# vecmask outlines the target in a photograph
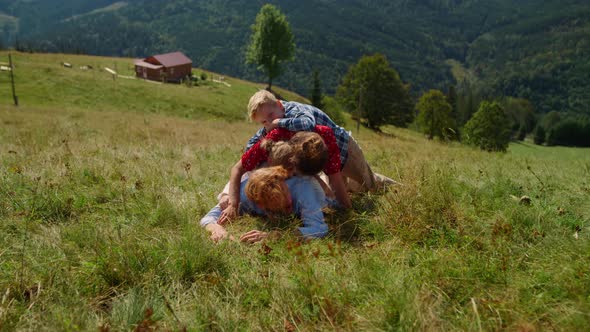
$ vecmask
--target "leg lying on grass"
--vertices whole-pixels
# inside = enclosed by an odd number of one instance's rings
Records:
[[[386,189],[389,185],[399,184],[399,183],[383,175],[373,172],[371,168],[367,162],[361,149],[356,142],[351,136],[348,145],[348,158],[342,170],[342,176],[347,179],[346,184],[347,190],[354,193],[359,192],[364,192],[382,190]]]

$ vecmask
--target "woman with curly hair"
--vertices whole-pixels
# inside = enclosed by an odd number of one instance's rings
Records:
[[[322,184],[326,185],[312,176],[321,170],[325,165],[328,159],[327,149],[323,140],[318,134],[309,132],[299,132],[288,142],[280,142],[264,141],[261,146],[268,155],[267,159],[271,165],[281,165],[267,168],[261,168],[253,172],[241,182],[239,215],[247,214],[274,216],[278,214],[295,214],[303,220],[303,227],[298,228],[298,234],[305,238],[324,237],[327,233],[327,226],[324,221],[322,209],[328,205],[336,205],[333,201],[326,197]],[[222,210],[223,198],[220,198],[220,204],[216,205],[200,222],[211,234],[211,239],[217,241],[224,238],[228,235],[222,223],[218,223]],[[241,236],[240,241],[253,243],[259,241],[268,236],[267,232],[253,230]]]
[[[328,234],[328,227],[324,220],[322,209],[328,206],[329,202],[317,180],[311,176],[292,176],[290,171],[281,166],[262,168],[252,172],[247,180],[242,182],[240,192],[241,200],[239,215],[248,214],[274,217],[278,215],[285,215],[294,214],[300,218],[303,225],[297,228],[296,234],[305,239],[320,238]],[[227,232],[223,226],[217,222],[222,211],[218,203],[199,223],[211,234],[210,238],[216,242],[228,236]],[[254,243],[264,239],[269,233],[255,229],[243,234],[239,239],[244,242]]]

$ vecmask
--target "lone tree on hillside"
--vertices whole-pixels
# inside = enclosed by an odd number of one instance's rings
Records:
[[[363,56],[357,64],[351,66],[337,90],[337,98],[346,110],[365,120],[368,127],[377,131],[381,125],[389,124],[404,127],[413,120],[413,102],[408,91],[409,87],[403,84],[396,70],[391,67],[383,54],[376,54],[371,56]]]
[[[437,136],[442,139],[450,138],[454,136],[454,121],[452,117],[452,107],[443,93],[437,90],[430,90],[423,95],[419,100],[415,108],[420,112],[417,117],[417,121],[423,132],[428,135],[428,138],[431,139]]]
[[[268,85],[267,89],[271,90],[273,78],[279,76],[281,72],[280,64],[284,61],[291,61],[294,59],[295,47],[293,34],[285,16],[274,6],[270,4],[266,4],[261,9],[256,18],[254,25],[251,27],[253,32],[251,36],[251,40],[246,53],[246,62],[256,64],[258,69],[265,71],[268,76]]]
[[[318,69],[313,71],[313,76],[311,94],[311,99],[312,105],[320,109],[323,109],[322,96],[320,79],[319,78],[319,73]]]
[[[489,102],[485,101],[480,104],[479,109],[467,123],[464,128],[464,137],[467,144],[478,146],[483,150],[490,151],[506,151],[511,137],[510,124],[509,118],[500,105],[496,102]]]

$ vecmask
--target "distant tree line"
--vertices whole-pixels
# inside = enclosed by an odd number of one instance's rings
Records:
[[[309,76],[314,68],[320,68],[325,93],[334,94],[349,66],[363,56],[378,53],[385,55],[404,82],[411,82],[410,92],[414,98],[431,89],[446,91],[454,80],[445,59],[456,59],[478,80],[478,86],[486,90],[485,96],[510,96],[530,100],[538,114],[556,110],[590,115],[590,56],[590,44],[587,33],[590,22],[590,5],[577,0],[564,5],[559,0],[517,2],[506,0],[482,1],[438,1],[375,0],[351,3],[323,2],[281,2],[281,9],[290,21],[297,46],[293,61],[273,83],[303,94],[307,92]],[[12,24],[4,24],[0,36],[5,45],[28,51],[79,53],[99,55],[139,57],[174,50],[184,51],[199,67],[252,80],[266,79],[265,74],[243,63],[251,25],[259,9],[249,1],[207,2],[202,0],[130,1],[117,10],[91,11],[115,4],[117,0],[77,1],[73,0],[23,1],[0,0],[0,11],[18,18],[18,29]],[[461,126],[470,118],[460,113],[457,124]],[[457,91],[462,91],[459,81]]]
[[[590,123],[586,117],[559,119],[559,113],[549,113],[539,125],[534,105],[528,99],[484,94],[485,88],[465,81],[461,83],[459,92],[454,85],[449,86],[446,95],[438,90],[428,90],[415,103],[408,85],[403,83],[398,73],[390,64],[384,54],[363,55],[356,64],[350,66],[337,89],[336,98],[322,98],[320,72],[314,69],[309,97],[315,107],[324,108],[340,124],[342,109],[349,112],[355,120],[378,132],[384,125],[406,126],[412,122],[431,139],[437,137],[442,140],[459,140],[487,151],[506,151],[511,140],[523,140],[534,131],[534,142],[542,145],[545,141],[550,145],[574,145],[583,146],[589,143]],[[278,77],[281,72],[280,62],[292,60],[295,47],[291,30],[285,16],[275,6],[268,4],[262,7],[256,18],[245,62],[257,65],[269,78],[267,89],[271,90],[272,79]]]
[[[543,117],[536,127],[534,135],[534,140],[536,144],[546,144],[550,146],[558,145],[569,146],[590,147],[590,116],[574,114],[561,114],[557,112],[550,112]]]
[[[444,140],[453,139],[459,139],[468,144],[475,145],[485,150],[492,151],[505,151],[510,140],[522,141],[529,137],[537,144],[590,147],[590,117],[584,114],[564,113],[554,111],[544,114],[536,112],[535,107],[529,100],[522,98],[495,96],[485,96],[478,90],[469,85],[464,84],[456,96],[454,86],[449,89],[449,93],[443,98],[442,92],[434,90],[425,93],[419,100],[416,108],[418,112],[417,123],[419,127],[429,138],[438,137]]]

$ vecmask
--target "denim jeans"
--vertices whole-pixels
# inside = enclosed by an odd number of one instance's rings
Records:
[[[213,223],[217,223],[217,221],[219,218],[222,212],[221,208],[219,204],[218,204],[208,212],[200,221],[200,226],[204,227],[209,224]]]

